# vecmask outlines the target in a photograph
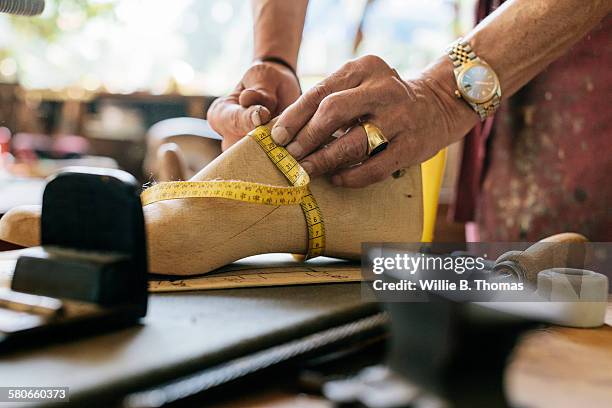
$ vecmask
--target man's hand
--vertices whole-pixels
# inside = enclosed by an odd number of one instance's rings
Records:
[[[339,70],[310,90],[282,113],[272,130],[272,137],[279,144],[286,145],[289,153],[296,157],[311,176],[331,173],[333,184],[349,187],[362,187],[383,180],[399,169],[420,163],[433,156],[437,151],[462,137],[478,120],[476,115],[463,101],[457,101],[453,95],[454,81],[450,61],[445,57],[430,68],[418,79],[405,81],[378,56],[365,56],[346,64]],[[390,143],[387,149],[371,158],[367,158],[367,138],[362,126],[356,124],[359,119],[367,120],[380,128]],[[332,134],[348,126],[353,126],[346,133],[326,145]]]
[[[235,143],[256,127],[266,123],[280,113],[300,96],[300,88],[298,80],[288,68],[276,63],[266,62],[260,62],[252,66],[244,75],[241,81],[230,95],[215,100],[208,111],[207,118],[212,128],[223,136],[222,148],[225,150]]]

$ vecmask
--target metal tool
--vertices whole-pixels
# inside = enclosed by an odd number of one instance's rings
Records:
[[[30,249],[17,260],[10,290],[0,293],[0,350],[33,343],[40,344],[52,339],[109,329],[135,323],[147,313],[147,265],[145,233],[139,185],[131,175],[122,171],[85,168],[71,168],[59,174],[49,181],[44,192],[41,225],[41,247]]]
[[[45,0],[0,0],[0,13],[5,13],[17,15],[30,16],[34,16],[42,14],[44,10],[45,6]]]

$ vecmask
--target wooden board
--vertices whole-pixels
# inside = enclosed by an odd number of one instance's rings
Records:
[[[285,254],[266,254],[243,259],[209,274],[186,278],[165,279],[159,280],[155,279],[150,281],[149,286],[150,292],[167,292],[240,288],[300,285],[311,284],[361,282],[361,275],[360,264],[322,257],[305,263],[294,261],[291,255]]]
[[[314,284],[358,282],[362,280],[360,267],[358,263],[323,257],[306,262],[296,262],[290,254],[267,254],[246,258],[208,274],[191,277],[176,277],[168,278],[157,275],[149,281],[149,291],[153,293],[227,289],[238,288],[286,286]],[[9,286],[16,259],[27,250],[6,252],[0,255],[0,288]]]

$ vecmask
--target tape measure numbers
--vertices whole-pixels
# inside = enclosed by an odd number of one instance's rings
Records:
[[[189,198],[220,198],[252,203],[277,206],[284,205],[300,205],[303,211],[307,225],[308,237],[308,250],[305,258],[309,259],[322,255],[325,248],[325,230],[321,210],[309,189],[310,179],[307,173],[291,155],[282,147],[277,145],[271,137],[271,130],[265,126],[260,126],[247,135],[254,139],[270,159],[283,174],[291,185],[287,187],[248,182],[216,180],[210,181],[162,182],[147,189],[140,195],[143,206],[165,200]]]

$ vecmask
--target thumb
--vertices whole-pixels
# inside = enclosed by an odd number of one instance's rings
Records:
[[[225,106],[223,114],[225,119],[223,126],[224,132],[214,129],[223,135],[222,150],[224,151],[245,136],[249,132],[255,128],[268,122],[271,118],[270,112],[264,107],[260,105],[255,105],[245,109],[237,104]]]
[[[247,108],[245,115],[247,117],[251,120],[252,126],[254,128],[265,124],[269,122],[272,118],[272,114],[269,109],[264,106],[259,105],[255,105]]]
[[[250,132],[250,130],[261,125],[265,124],[271,120],[272,116],[270,110],[264,106],[260,105],[254,105],[245,109],[243,108],[235,114],[240,116],[239,122],[242,124],[243,128],[248,128]]]

